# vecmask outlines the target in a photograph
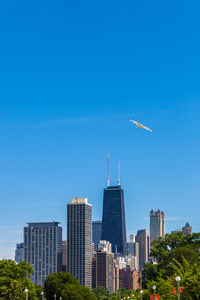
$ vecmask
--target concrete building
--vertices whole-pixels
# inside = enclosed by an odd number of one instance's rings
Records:
[[[93,285],[95,285],[95,287],[102,286],[108,289],[109,293],[114,291],[115,284],[114,279],[114,254],[108,251],[111,249],[111,245],[108,245],[111,243],[104,241],[100,241],[100,244],[98,245],[98,249],[95,255],[95,260],[93,260],[93,277],[96,282],[94,283],[93,281]]]
[[[120,267],[116,266],[114,268],[114,285],[113,289],[114,291],[118,291],[119,289],[119,268]]]
[[[133,268],[137,270],[139,270],[139,243],[137,242],[135,242],[135,236],[134,234],[130,234],[129,237],[129,242],[127,244],[127,264],[129,265]]]
[[[102,221],[98,220],[99,221],[93,221],[92,224],[92,241],[94,244],[94,250],[97,251],[99,241],[101,240],[102,225]]]
[[[54,272],[60,272],[62,269],[62,227],[58,226],[59,222],[42,222],[40,223],[28,223],[28,227],[24,227],[24,259],[32,266],[34,270],[31,276],[31,279],[34,284],[43,285],[45,280],[48,275]]]
[[[115,260],[115,265],[121,269],[126,268],[127,263],[125,257],[117,256]]]
[[[74,198],[70,204],[67,204],[67,271],[77,278],[82,285],[91,288],[92,286],[92,206],[88,202],[87,198]]]
[[[127,268],[121,269],[119,271],[119,287],[122,288],[126,288],[124,289],[129,290],[131,289],[136,290],[140,288],[140,285],[141,273],[135,270],[129,266],[125,267]]]
[[[65,240],[66,241],[62,241],[62,270],[63,272],[67,272],[67,241]]]
[[[164,212],[159,210],[157,211],[151,210],[150,215],[150,248],[152,242],[160,237],[163,237],[164,239],[165,233],[165,216]]]
[[[16,244],[15,256],[15,260],[18,264],[19,263],[24,260],[24,243],[18,243],[20,244]]]
[[[188,234],[192,234],[192,228],[189,224],[188,221],[183,228],[182,226],[182,230],[183,234],[188,235]]]
[[[110,253],[112,253],[112,246],[110,242],[104,240],[100,240],[98,244],[98,250],[100,250]]]
[[[144,230],[139,230],[137,231],[136,240],[139,244],[139,269],[142,270],[144,265],[148,260],[148,242],[147,233],[147,229],[142,229]]]

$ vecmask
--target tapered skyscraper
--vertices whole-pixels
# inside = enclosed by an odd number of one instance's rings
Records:
[[[124,192],[120,185],[119,166],[118,167],[118,186],[110,186],[109,169],[109,158],[108,160],[108,186],[104,190],[103,205],[102,228],[101,240],[109,241],[112,245],[112,252],[116,252],[122,255],[126,255],[126,228],[125,220],[124,197]]]

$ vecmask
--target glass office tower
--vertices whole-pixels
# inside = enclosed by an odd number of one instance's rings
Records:
[[[108,183],[108,187],[104,189],[103,207],[102,228],[101,240],[109,241],[112,245],[112,253],[118,253],[122,255],[126,255],[126,227],[125,220],[124,197],[124,192],[120,184],[117,186],[109,186],[109,180]]]

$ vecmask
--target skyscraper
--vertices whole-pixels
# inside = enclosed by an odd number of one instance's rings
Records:
[[[24,227],[24,259],[32,266],[34,270],[31,276],[31,279],[34,284],[43,285],[45,280],[48,275],[54,272],[60,272],[62,268],[62,227],[58,226],[59,222],[50,222],[44,223],[28,223],[28,227]]]
[[[102,223],[103,222],[99,220],[97,220],[99,221],[93,221],[92,224],[92,241],[94,244],[94,250],[97,251],[99,241],[101,240]]]
[[[139,270],[139,243],[135,241],[135,235],[131,234],[130,234],[129,238],[129,242],[127,242],[127,256],[129,256],[131,261],[132,259],[134,262],[134,266],[136,270]]]
[[[74,276],[78,279],[81,284],[90,288],[92,287],[92,206],[87,202],[87,198],[77,198],[73,199],[71,204],[67,204],[67,270]]]
[[[16,244],[15,256],[15,260],[18,264],[19,263],[23,260],[24,260],[24,243],[18,243],[20,244]]]
[[[122,255],[126,255],[126,229],[125,220],[124,197],[124,192],[120,184],[120,178],[118,173],[118,186],[110,186],[109,169],[109,161],[108,163],[108,186],[104,189],[103,206],[102,229],[101,240],[105,240],[109,241],[112,245],[112,251],[120,253]]]
[[[148,244],[147,233],[147,229],[142,229],[144,230],[139,230],[137,231],[136,240],[139,244],[139,268],[141,271],[144,265],[148,260]]]
[[[153,241],[159,238],[159,237],[163,237],[164,239],[165,233],[165,216],[164,212],[159,210],[157,211],[151,210],[150,215],[150,248],[151,246],[152,241]]]

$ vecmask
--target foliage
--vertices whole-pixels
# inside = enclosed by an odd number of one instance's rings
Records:
[[[143,288],[147,288],[146,282],[148,281],[146,280],[156,280],[156,277],[157,279],[159,273],[158,272],[158,266],[157,264],[147,263],[144,266],[144,268],[142,272],[142,278]]]
[[[181,279],[180,286],[184,288],[180,298],[189,300],[200,299],[200,233],[196,233],[189,235],[185,235],[180,232],[179,233],[167,234],[165,238],[157,240],[153,244],[150,255],[157,261],[157,267],[154,267],[155,265],[146,264],[144,268],[143,275],[144,282],[148,289],[149,294],[153,292],[152,288],[155,283],[156,287],[156,291],[160,294],[160,300],[177,299],[177,295],[172,295],[172,289],[177,287],[176,277],[180,276]],[[151,268],[154,273],[151,274]]]
[[[36,285],[35,283],[35,287],[36,295],[40,300],[41,296],[41,292],[43,292],[43,287],[39,285]]]
[[[48,276],[45,281],[44,285],[44,289],[47,300],[54,300],[54,295],[56,294],[58,300],[61,296],[63,300],[72,300],[70,299],[83,300],[85,299],[90,300],[95,300],[96,296],[87,288],[80,285],[79,281],[69,273],[61,272],[59,273],[53,273]]]
[[[101,300],[105,299],[108,299],[109,295],[109,293],[107,289],[104,287],[100,286],[98,287],[94,289],[93,288],[93,293],[96,295],[97,299],[103,299]]]
[[[18,264],[11,260],[7,260],[5,259],[0,261],[0,298],[1,300],[10,299],[20,300],[25,299],[25,288],[29,289],[28,290],[29,299],[32,300],[38,299],[36,297],[35,287],[33,283],[28,279],[28,276],[30,276],[32,271],[33,271],[31,267],[27,262],[23,261],[22,262]]]

